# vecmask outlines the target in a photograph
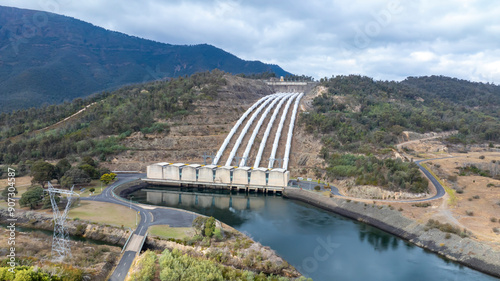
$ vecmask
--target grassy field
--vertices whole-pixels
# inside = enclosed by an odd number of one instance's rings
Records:
[[[87,220],[100,223],[107,224],[120,227],[122,226],[128,227],[135,228],[136,218],[136,213],[135,211],[123,206],[109,203],[89,201],[81,201],[80,206],[74,208],[70,210],[68,217],[73,219],[78,218],[82,220]],[[140,217],[137,218],[140,220]]]
[[[154,236],[157,236],[163,238],[169,238],[182,239],[186,237],[190,237],[194,235],[194,229],[191,227],[171,227],[167,225],[154,225],[156,226],[151,226],[149,229],[149,233]]]
[[[79,196],[83,197],[92,196],[101,194],[101,182],[98,180],[92,180],[89,186],[85,186],[85,191],[81,193],[78,192],[80,192],[79,190],[75,190],[81,195]],[[89,188],[95,188],[95,189],[94,193],[91,194],[89,190],[91,189]],[[102,185],[102,190],[104,190],[107,186],[103,184]]]

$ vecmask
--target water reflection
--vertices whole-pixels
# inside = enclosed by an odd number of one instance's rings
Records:
[[[183,191],[150,189],[143,189],[142,192],[145,193],[146,203],[156,205],[179,206],[181,205],[187,208],[216,208],[226,210],[232,208],[236,210],[259,210],[265,206],[265,200],[261,197],[252,197],[241,194],[234,194],[230,193],[226,194],[213,194],[193,192],[189,193]],[[143,198],[144,194],[140,197]]]
[[[264,245],[269,246],[296,268],[303,269],[302,273],[317,280],[459,280],[492,280],[496,279],[467,268],[463,268],[455,263],[443,260],[438,256],[427,252],[394,236],[365,224],[351,220],[293,200],[284,200],[279,196],[256,194],[248,194],[223,191],[155,187],[149,186],[145,189],[134,192],[134,198],[143,203],[179,208],[214,217],[248,235]]]
[[[367,242],[373,246],[375,250],[380,252],[387,251],[391,246],[391,249],[395,250],[398,248],[400,240],[393,236],[383,235],[380,234],[384,233],[377,229],[372,228],[365,224],[359,224],[359,240],[362,242]]]
[[[224,222],[235,227],[239,226],[249,219],[250,211],[257,211],[266,208],[277,208],[277,206],[267,206],[265,198],[271,195],[249,194],[226,191],[226,190],[215,192],[202,189],[188,189],[176,187],[154,187],[150,186],[132,193],[136,201],[143,203],[149,204],[183,209],[219,218],[224,216]]]

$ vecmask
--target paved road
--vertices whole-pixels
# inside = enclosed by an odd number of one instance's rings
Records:
[[[443,158],[436,158],[434,159],[428,159],[415,161],[415,162],[420,169],[433,184],[435,187],[437,191],[436,195],[430,198],[426,199],[416,200],[417,202],[420,201],[427,201],[437,199],[443,197],[446,193],[444,188],[439,182],[428,170],[423,167],[422,167],[420,163],[424,161],[429,161],[434,160],[445,159]],[[445,158],[449,158],[451,157],[447,157]]]
[[[422,202],[429,201],[443,197],[446,193],[444,188],[434,176],[420,164],[422,162],[450,158],[452,157],[442,157],[444,158],[439,158],[419,160],[415,162],[419,168],[432,183],[435,187],[437,192],[433,197],[413,200],[375,200],[381,202],[400,202],[404,203],[413,202]],[[314,181],[308,181],[304,180],[300,181],[292,180],[289,182],[289,186],[303,188],[301,189],[314,190],[314,186],[320,185],[324,190],[325,184],[319,184]],[[341,197],[347,197],[339,193],[338,187],[336,187],[331,185],[331,194]]]
[[[174,209],[149,206],[144,209],[140,204],[132,203],[114,196],[113,189],[118,186],[127,182],[146,177],[146,174],[119,174],[116,181],[105,189],[101,194],[90,197],[82,197],[81,200],[90,200],[111,203],[129,207],[140,212],[140,221],[136,229],[132,234],[131,243],[137,241],[142,240],[150,225],[163,225],[167,224],[174,227],[187,227],[191,226],[196,214]],[[109,281],[123,281],[125,278],[136,255],[139,247],[128,245],[121,259],[110,278]],[[437,158],[414,161],[426,176],[434,185],[437,191],[436,195],[430,198],[414,200],[407,200],[397,201],[385,200],[388,202],[420,202],[433,200],[444,196],[445,192],[443,187],[431,173],[421,166],[421,162],[425,161],[438,160],[444,158]],[[299,181],[291,180],[290,185],[312,190],[317,184],[323,188],[325,184],[319,184],[313,181]],[[331,193],[338,196],[342,196],[336,187],[331,186]]]
[[[140,221],[132,236],[122,257],[110,278],[109,281],[123,281],[125,278],[136,255],[140,250],[144,236],[151,225],[163,225],[167,224],[173,227],[188,227],[192,225],[192,221],[196,218],[196,214],[174,209],[150,206],[152,207],[143,208],[140,204],[132,203],[123,199],[114,196],[113,189],[122,184],[145,177],[147,174],[119,174],[116,181],[105,189],[98,195],[90,197],[82,197],[81,200],[87,200],[104,202],[116,204],[128,207],[140,213]]]

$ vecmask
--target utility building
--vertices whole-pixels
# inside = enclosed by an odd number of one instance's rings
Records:
[[[268,184],[270,186],[280,187],[284,187],[288,185],[289,178],[289,174],[290,172],[284,169],[278,168],[269,171]]]
[[[235,168],[233,172],[233,179],[232,183],[235,184],[249,185],[249,171],[251,171],[251,168],[249,167],[237,167],[239,168]]]
[[[180,178],[184,181],[189,181],[196,182],[198,178],[199,172],[199,168],[202,166],[198,164],[192,164],[182,167],[182,178]]]
[[[202,182],[213,183],[215,174],[214,176],[215,171],[213,170],[218,166],[212,165],[206,165],[200,167],[198,173],[198,182]]]
[[[232,183],[232,177],[233,167],[229,166],[223,166],[216,169],[215,178],[215,183],[219,183],[230,184]]]
[[[174,163],[176,164],[171,164],[167,166],[166,167],[164,170],[164,175],[163,179],[180,181],[179,180],[181,179],[181,175],[182,169],[185,165],[186,164],[178,163]]]
[[[250,181],[250,185],[266,186],[267,184],[266,177],[266,173],[268,169],[264,168],[254,168],[251,172]]]
[[[163,179],[164,177],[163,168],[169,165],[169,163],[163,162],[162,163],[158,163],[147,166],[147,177],[153,179]]]

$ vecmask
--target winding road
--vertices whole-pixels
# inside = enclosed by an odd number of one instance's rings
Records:
[[[116,181],[112,184],[104,189],[102,193],[98,195],[89,197],[81,197],[82,200],[105,202],[129,207],[140,213],[140,221],[132,235],[119,262],[109,280],[112,281],[124,281],[136,255],[141,250],[145,235],[149,227],[153,225],[168,225],[172,227],[188,227],[192,225],[192,221],[199,215],[187,211],[168,208],[144,205],[130,202],[119,197],[112,191],[118,186],[131,181],[146,177],[145,173],[137,174],[119,174]],[[435,187],[437,192],[433,197],[414,200],[401,200],[397,201],[391,200],[375,200],[382,202],[421,202],[434,200],[443,197],[446,192],[444,188],[434,176],[419,163],[426,161],[437,160],[444,158],[436,158],[434,159],[427,159],[415,161],[419,168],[432,183]],[[319,184],[313,181],[291,181],[290,184],[303,188],[312,190],[314,186],[324,184]],[[339,193],[339,189],[331,185],[331,193],[337,196],[347,197]]]
[[[127,274],[137,253],[141,250],[145,235],[149,227],[153,225],[168,225],[172,227],[190,227],[193,221],[198,215],[187,211],[155,206],[148,206],[127,201],[116,196],[113,191],[118,186],[131,181],[146,177],[146,174],[119,174],[116,181],[105,189],[99,195],[88,197],[81,197],[82,200],[105,202],[129,207],[140,213],[140,221],[132,235],[119,262],[114,271],[109,279],[111,281],[123,281]]]
[[[387,202],[410,203],[415,203],[435,200],[443,197],[446,193],[445,189],[435,177],[426,169],[420,164],[421,162],[451,158],[453,157],[443,157],[441,158],[425,159],[414,161],[415,163],[424,174],[435,187],[436,189],[436,194],[429,198],[418,199],[412,200],[373,200],[379,202]],[[314,187],[318,185],[324,188],[325,184],[313,181],[309,181],[301,180],[303,181],[290,180],[289,185],[309,190],[313,190]],[[330,192],[335,196],[347,198],[356,200],[356,198],[346,196],[340,193],[338,188],[330,184]]]

